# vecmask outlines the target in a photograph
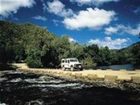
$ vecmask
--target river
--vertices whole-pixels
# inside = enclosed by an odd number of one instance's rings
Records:
[[[139,105],[140,101],[140,93],[136,92],[132,92],[124,91],[117,89],[111,89],[103,87],[96,87],[92,85],[81,83],[63,80],[61,79],[48,76],[37,75],[28,73],[24,73],[17,71],[12,70],[8,70],[6,71],[0,71],[0,105]]]
[[[102,69],[106,70],[106,69],[119,70],[123,70],[121,69],[125,70],[129,70],[127,71],[132,70],[134,70],[136,68],[131,64],[126,64],[122,65],[117,65],[103,66],[99,66],[98,69]]]

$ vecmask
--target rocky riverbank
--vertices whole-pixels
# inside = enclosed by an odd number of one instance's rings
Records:
[[[133,91],[137,91],[140,92],[140,84],[139,77],[135,76],[133,76],[129,79],[130,78],[124,79],[118,79],[117,76],[113,75],[106,75],[103,77],[98,77],[98,75],[96,74],[91,73],[91,72],[87,74],[83,74],[84,71],[80,72],[74,72],[68,71],[56,70],[36,69],[18,69],[21,71],[29,73],[33,73],[43,75],[48,75],[53,77],[57,77],[63,79],[72,81],[76,81],[88,84],[93,84],[95,86],[99,87],[116,88],[123,90]]]
[[[31,70],[30,72],[18,70],[17,71],[13,70],[8,70],[4,71],[0,71],[0,104],[5,105],[139,105],[140,101],[140,93],[137,91],[126,91],[115,88],[108,88],[104,86],[98,86],[94,83],[95,84],[89,84],[77,81],[77,79],[72,81],[69,79],[62,79],[50,76],[46,74],[40,75],[40,73],[35,71],[34,70],[34,74]]]
[[[74,71],[64,71],[60,69],[49,69],[29,68],[23,63],[19,64],[13,64],[18,67],[18,70],[23,72],[32,73],[43,75],[48,75],[53,77],[57,77],[63,79],[68,80],[81,82],[89,84],[93,84],[95,86],[101,87],[103,86],[109,88],[117,88],[123,90],[136,91],[140,92],[140,70],[131,71],[121,70],[118,71],[114,70],[92,70]]]

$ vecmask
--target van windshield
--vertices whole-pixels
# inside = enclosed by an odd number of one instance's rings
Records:
[[[77,62],[79,61],[75,59],[71,59],[70,62]]]

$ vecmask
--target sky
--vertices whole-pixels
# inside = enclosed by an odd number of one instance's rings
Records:
[[[17,23],[32,23],[40,26],[47,29],[51,32],[58,36],[62,36],[66,35],[69,36],[69,40],[72,42],[77,42],[77,43],[90,45],[91,44],[97,44],[101,47],[107,46],[111,49],[120,49],[128,46],[139,41],[140,41],[140,39],[138,36],[140,32],[140,0],[0,0],[0,20],[5,20]]]

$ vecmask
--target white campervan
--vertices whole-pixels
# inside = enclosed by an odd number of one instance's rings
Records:
[[[83,69],[82,65],[78,60],[77,58],[65,58],[67,59],[62,59],[61,62],[61,67],[63,70],[70,69],[72,71],[76,69],[82,70]]]

